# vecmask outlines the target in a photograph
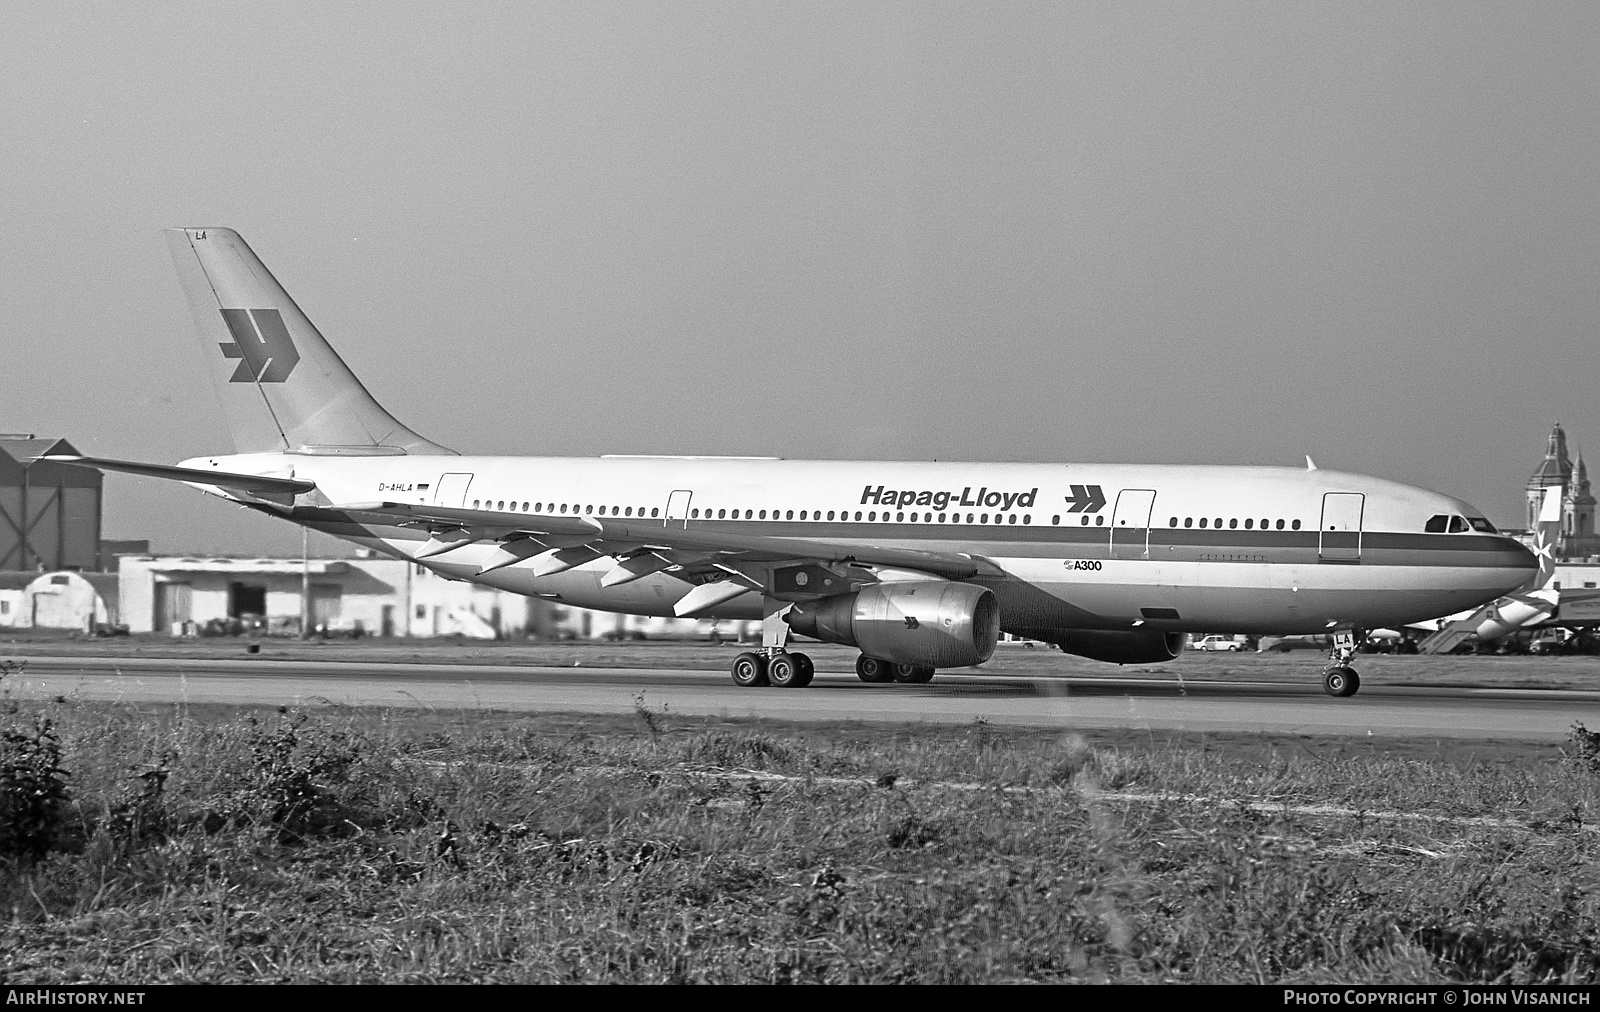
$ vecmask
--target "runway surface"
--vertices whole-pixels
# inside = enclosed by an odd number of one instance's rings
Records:
[[[1600,691],[1368,686],[1350,700],[1327,697],[1311,676],[1303,684],[1139,678],[1018,677],[944,674],[928,685],[868,685],[844,673],[821,672],[808,689],[738,689],[725,674],[702,670],[307,661],[31,656],[23,672],[5,680],[13,694],[25,698],[65,697],[145,703],[200,703],[379,706],[543,712],[629,713],[636,705],[683,715],[772,718],[780,720],[969,723],[980,717],[990,723],[1085,729],[1121,728],[1184,731],[1548,741],[1563,740],[1575,719],[1600,729]]]

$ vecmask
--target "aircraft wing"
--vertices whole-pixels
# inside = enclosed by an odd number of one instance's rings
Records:
[[[46,455],[36,458],[54,462],[179,481],[210,485],[229,490],[242,492],[253,497],[286,500],[296,495],[313,491],[317,487],[314,482],[290,478],[243,474],[222,471],[73,455]]]
[[[556,536],[558,542],[544,541],[552,550],[590,548],[589,561],[602,555],[625,556],[655,551],[691,553],[710,566],[736,573],[740,566],[768,567],[788,563],[848,563],[904,568],[956,580],[982,575],[1003,575],[1003,571],[984,558],[960,553],[891,548],[858,541],[840,542],[686,529],[678,522],[645,521],[639,518],[559,517],[388,502],[337,504],[329,508],[343,511],[405,517],[412,522],[428,523],[440,545],[468,543],[461,537],[449,542],[448,528],[457,528],[473,541],[498,540],[504,544],[522,537]],[[436,553],[425,547],[421,557]]]

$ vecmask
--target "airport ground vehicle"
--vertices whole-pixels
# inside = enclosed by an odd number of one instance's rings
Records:
[[[1176,657],[1190,632],[1224,627],[1246,633],[1333,633],[1323,688],[1336,697],[1354,694],[1360,679],[1349,664],[1362,629],[1415,621],[1475,606],[1524,583],[1538,568],[1532,555],[1461,500],[1398,482],[1315,468],[1176,465],[795,460],[691,456],[594,458],[463,456],[412,431],[377,403],[239,235],[227,228],[170,229],[169,242],[238,452],[190,458],[175,466],[85,456],[60,460],[182,482],[242,505],[467,580],[579,606],[634,614],[761,620],[763,645],[734,659],[731,672],[738,685],[804,686],[813,677],[809,659],[788,649],[793,634],[858,647],[863,681],[926,682],[937,669],[983,664],[1003,631],[1111,663],[1155,663]],[[419,361],[419,371],[472,367],[471,360],[446,355]]]

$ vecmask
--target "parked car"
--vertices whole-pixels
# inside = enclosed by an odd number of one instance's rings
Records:
[[[1229,652],[1238,652],[1244,649],[1246,645],[1242,638],[1222,635],[1208,635],[1193,643],[1193,649],[1201,651],[1212,652],[1218,651]]]
[[[1264,636],[1259,641],[1258,652],[1287,652],[1298,649],[1327,649],[1331,647],[1331,638],[1325,635],[1316,634],[1312,635]]]

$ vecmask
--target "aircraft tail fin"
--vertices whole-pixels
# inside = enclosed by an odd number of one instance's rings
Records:
[[[1545,487],[1540,511],[1535,530],[1535,551],[1539,566],[1537,574],[1522,590],[1535,590],[1545,587],[1553,577],[1555,568],[1555,552],[1562,520],[1562,503],[1565,490],[1563,486]]]
[[[402,424],[378,404],[236,231],[221,226],[166,229],[171,252],[239,452],[293,452],[336,455],[447,454],[455,452],[425,439]]]

